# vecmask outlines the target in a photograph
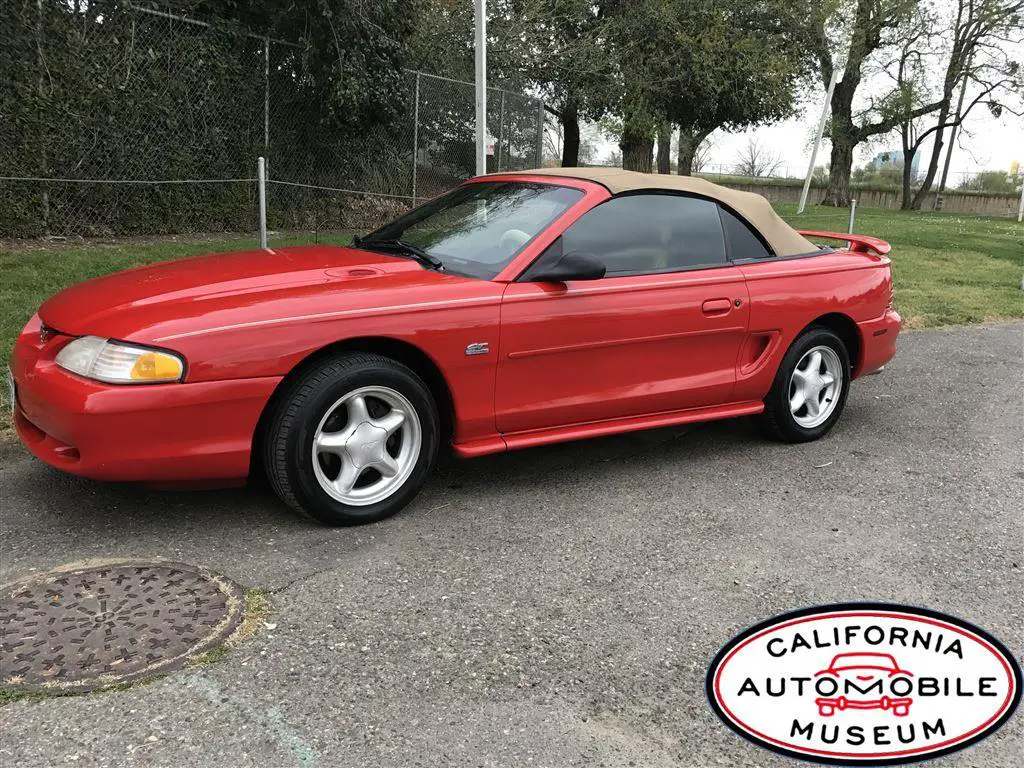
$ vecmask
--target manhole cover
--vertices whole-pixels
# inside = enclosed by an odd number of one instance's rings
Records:
[[[203,570],[175,563],[123,563],[47,573],[3,588],[0,598],[0,681],[2,685],[45,690],[77,691],[92,690],[180,668],[196,655],[214,647],[239,625],[243,611],[243,593],[237,585]]]

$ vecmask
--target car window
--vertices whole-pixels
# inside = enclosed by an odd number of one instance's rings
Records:
[[[441,261],[446,271],[486,279],[493,278],[535,237],[584,195],[580,189],[549,184],[521,182],[478,182],[464,185],[410,212],[360,240],[359,247],[373,249],[375,242],[399,240],[427,252],[432,257]]]
[[[592,257],[604,264],[608,277],[668,272],[697,267],[720,265],[727,261],[722,223],[715,202],[699,198],[665,194],[632,194],[611,199],[589,211],[563,233],[561,246],[564,253],[576,253]]]
[[[731,259],[751,259],[768,258],[773,256],[765,244],[752,230],[748,224],[728,209],[720,206],[719,208]]]

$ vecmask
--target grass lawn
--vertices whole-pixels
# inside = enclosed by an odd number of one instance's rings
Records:
[[[191,239],[187,236],[179,236],[173,239],[142,238],[126,241],[53,243],[48,241],[24,241],[13,245],[0,243],[0,364],[5,368],[15,338],[28,319],[45,299],[66,287],[85,280],[122,270],[168,260],[210,253],[252,249],[257,247],[255,237],[229,236],[222,239]],[[313,236],[303,235],[273,238],[272,245],[277,246],[312,243]],[[321,242],[348,242],[352,235],[344,233],[321,237]]]
[[[894,211],[885,209],[863,209],[856,212],[855,232],[879,237],[891,243],[896,306],[910,329],[1024,317],[1024,293],[1020,288],[1024,272],[1024,226],[1011,219],[936,213]],[[795,204],[780,204],[775,207],[791,225],[799,228],[846,232],[849,211],[812,206],[798,217]]]
[[[1024,316],[1024,293],[1020,292],[1024,264],[1024,226],[1011,220],[947,214],[909,213],[880,209],[865,209],[858,211],[855,231],[880,237],[892,243],[897,307],[910,327],[918,328]],[[86,279],[122,269],[185,256],[256,247],[252,238],[190,240],[180,237],[176,239],[64,244],[22,243],[0,247],[0,365],[5,365],[16,334],[44,299],[67,286]],[[848,211],[813,207],[800,217],[795,214],[795,206],[782,204],[777,209],[792,224],[801,228],[846,231]],[[311,235],[272,238],[272,245],[312,242]],[[321,239],[328,242],[347,242],[349,234],[338,234]]]

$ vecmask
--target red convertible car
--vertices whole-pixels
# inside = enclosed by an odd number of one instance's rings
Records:
[[[477,177],[345,247],[308,246],[203,256],[136,269],[81,283],[45,301],[15,343],[11,374],[16,430],[31,453],[54,467],[91,478],[164,484],[241,482],[261,465],[284,502],[328,524],[352,524],[381,519],[406,505],[422,486],[443,443],[463,458],[566,440],[707,420],[757,415],[772,436],[791,442],[814,440],[829,431],[841,414],[852,379],[879,370],[894,355],[901,319],[893,309],[888,244],[870,237],[795,231],[778,217],[764,198],[688,177],[640,174],[613,169],[546,169]],[[840,240],[838,249],[814,245],[804,235]]]

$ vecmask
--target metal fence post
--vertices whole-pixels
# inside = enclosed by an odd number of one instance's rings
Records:
[[[420,72],[417,71],[415,80],[414,115],[413,147],[412,158],[412,206],[416,207],[417,189],[417,179],[418,171],[417,167],[418,143],[419,105],[420,85]]]
[[[504,139],[505,105],[505,91],[501,90],[500,108],[499,117],[499,129],[496,150],[496,171],[501,172],[502,146]]]
[[[857,201],[856,199],[851,199],[850,212],[849,218],[848,233],[852,235],[854,231],[855,213],[856,209]]]
[[[270,42],[269,36],[264,36],[264,77],[265,81],[264,96],[264,145],[265,153],[269,154],[269,131],[270,119],[269,115],[270,103],[270,85],[269,81],[270,73],[270,56],[269,52]]]
[[[265,157],[259,156],[257,164],[258,196],[259,232],[259,246],[262,250],[267,248],[266,196]]]
[[[42,42],[44,38],[44,5],[43,0],[37,0],[36,41],[36,61],[37,79],[36,84],[37,96],[42,104],[46,78],[46,69]],[[50,205],[48,185],[44,184],[40,195],[41,209],[41,217],[44,234],[50,234]],[[45,178],[50,175],[46,144],[44,139],[39,146],[39,175]]]
[[[536,162],[534,167],[539,168],[543,166],[543,149],[545,125],[545,107],[543,99],[538,99],[538,122],[537,137]]]
[[[475,32],[474,39],[475,61],[475,175],[479,176],[487,173],[486,143],[489,135],[487,125],[486,48],[487,44],[486,27],[486,0],[475,0],[474,7]]]

